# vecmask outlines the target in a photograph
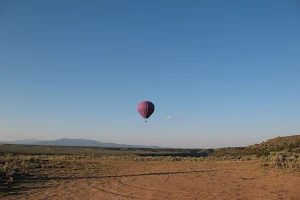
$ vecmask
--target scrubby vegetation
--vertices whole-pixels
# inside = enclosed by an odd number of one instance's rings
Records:
[[[269,154],[271,155],[260,157],[261,164],[265,167],[269,167],[286,168],[294,170],[299,170],[300,168],[300,154],[293,153],[284,151],[282,152],[273,152]]]
[[[25,175],[29,173],[29,170],[33,169],[42,168],[42,164],[38,161],[40,161],[38,157],[29,156],[27,157],[22,158],[10,155],[9,153],[8,155],[0,157],[0,179],[2,184],[9,183],[13,183],[14,179],[20,176]]]

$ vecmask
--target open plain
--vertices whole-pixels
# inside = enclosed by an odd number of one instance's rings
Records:
[[[85,199],[89,200],[98,199],[114,199],[125,200],[129,199],[152,200],[164,199],[193,200],[200,200],[204,199],[211,200],[280,200],[295,200],[300,199],[300,173],[295,171],[273,168],[264,168],[256,160],[244,161],[215,161],[211,162],[205,161],[198,162],[186,161],[133,161],[105,159],[86,157],[70,159],[65,156],[36,156],[30,159],[32,163],[38,163],[40,166],[33,169],[28,168],[28,176],[21,176],[15,179],[13,183],[13,188],[7,189],[7,185],[3,185],[1,199],[5,199],[9,200],[14,199],[79,199]]]

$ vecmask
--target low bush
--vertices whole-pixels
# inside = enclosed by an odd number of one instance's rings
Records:
[[[288,151],[284,151],[280,152],[274,152],[269,154],[271,155],[265,156],[260,158],[261,164],[263,164],[265,166],[280,168],[287,168],[296,170],[300,170],[300,156],[299,154]]]

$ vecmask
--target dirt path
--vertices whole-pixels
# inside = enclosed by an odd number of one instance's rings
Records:
[[[30,183],[28,188],[25,193],[19,195],[7,197],[7,199],[68,199],[107,200],[112,199],[125,200],[129,199],[152,200],[164,199],[181,200],[239,200],[300,200],[300,173],[287,173],[282,170],[272,169],[264,169],[259,166],[253,161],[245,162],[227,162],[200,162],[196,163],[188,162],[117,162],[113,164],[119,169],[111,174],[96,174],[92,176],[70,178],[66,177],[53,177],[44,182]]]

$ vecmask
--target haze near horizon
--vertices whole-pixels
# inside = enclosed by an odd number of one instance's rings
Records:
[[[229,146],[245,146],[279,136],[299,134],[300,106],[300,95],[299,91],[300,79],[300,4],[292,0],[285,1],[273,0],[244,2],[235,0],[223,1],[154,1],[148,2],[132,0],[128,1],[43,1],[31,0],[23,1],[0,1],[0,141],[23,139],[31,139],[50,140],[64,138],[83,138],[107,142],[142,145],[152,145],[185,148],[211,148]],[[137,111],[137,104],[145,99],[155,103],[155,111],[146,124]]]

